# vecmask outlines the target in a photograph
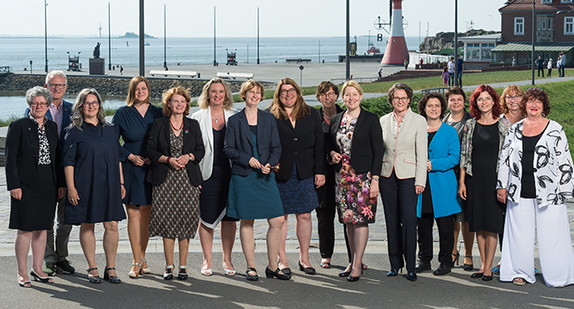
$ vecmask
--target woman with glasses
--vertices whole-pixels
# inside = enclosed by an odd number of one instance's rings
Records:
[[[386,218],[388,241],[388,249],[391,268],[386,276],[397,276],[399,269],[406,265],[406,279],[410,281],[417,280],[415,266],[417,238],[417,218],[416,214],[417,196],[425,190],[428,158],[427,149],[427,123],[425,118],[413,112],[410,107],[413,91],[411,87],[402,83],[396,83],[389,89],[388,100],[393,108],[392,112],[379,118],[383,133],[384,153],[381,175],[380,188]],[[430,265],[417,265],[418,270],[430,270]]]
[[[300,270],[311,275],[315,274],[315,270],[311,265],[309,258],[309,249],[312,229],[311,218],[311,213],[318,205],[318,199],[315,189],[324,185],[325,179],[324,143],[320,118],[317,110],[308,106],[303,99],[299,86],[291,78],[285,78],[278,83],[270,109],[271,113],[275,115],[282,150],[279,162],[281,167],[277,175],[277,183],[281,198],[285,215],[285,221],[287,222],[289,214],[295,214],[296,220],[296,233],[299,244],[299,256],[298,265]],[[286,253],[287,224],[283,224],[281,243],[279,254],[279,266],[284,273],[290,274]]]
[[[377,116],[361,108],[360,104],[363,97],[363,92],[360,86],[356,81],[350,80],[345,83],[342,88],[343,99],[347,108],[345,112],[339,113],[332,118],[330,128],[330,156],[332,163],[336,165],[336,198],[339,221],[346,225],[346,230],[352,255],[352,259],[344,271],[339,274],[340,277],[346,277],[348,281],[353,282],[358,281],[363,272],[362,260],[368,239],[369,229],[368,224],[375,222],[377,199],[379,192],[378,184],[383,152],[381,128],[377,120]]]
[[[65,130],[64,145],[64,156],[63,160],[68,196],[68,203],[65,210],[65,224],[80,225],[80,242],[88,264],[88,279],[90,283],[102,283],[96,264],[95,253],[96,241],[94,231],[96,223],[102,222],[105,229],[103,241],[106,265],[104,271],[104,279],[112,283],[122,283],[115,270],[115,260],[119,241],[118,222],[126,218],[122,203],[125,192],[121,161],[125,159],[119,140],[118,130],[105,121],[105,113],[100,95],[95,89],[83,89],[78,95],[73,107],[72,124]]]
[[[466,213],[469,223],[469,231],[477,233],[477,241],[482,265],[478,272],[472,273],[471,278],[480,278],[485,281],[493,280],[492,269],[492,263],[496,249],[497,235],[503,232],[504,212],[504,205],[496,199],[496,184],[498,165],[498,156],[507,131],[510,126],[508,119],[500,117],[501,109],[499,102],[499,96],[493,88],[487,85],[482,85],[475,89],[470,98],[470,112],[473,117],[465,123],[461,150],[459,188],[457,193],[467,204]]]
[[[54,282],[42,269],[42,264],[46,243],[47,230],[52,229],[57,199],[63,197],[65,192],[58,173],[59,159],[56,155],[58,146],[58,132],[56,123],[50,120],[45,116],[52,99],[50,91],[45,88],[37,86],[30,89],[26,93],[26,98],[29,108],[29,116],[13,121],[9,126],[6,138],[6,174],[7,188],[10,192],[11,202],[9,228],[18,230],[14,241],[18,270],[17,280],[20,287],[31,287],[30,279],[27,272],[27,264],[28,252],[32,247],[32,268],[30,274],[34,280],[45,282]]]

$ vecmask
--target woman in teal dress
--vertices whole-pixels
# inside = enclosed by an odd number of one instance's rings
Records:
[[[280,244],[281,232],[284,223],[283,208],[274,175],[271,171],[279,161],[281,153],[281,147],[275,119],[272,114],[256,108],[264,95],[263,86],[258,82],[249,79],[241,87],[240,94],[246,105],[243,110],[229,118],[225,139],[224,153],[232,162],[232,173],[229,190],[228,203],[228,216],[240,219],[240,237],[247,264],[247,279],[253,281],[259,280],[255,266],[253,229],[254,219],[267,219],[270,227],[267,234],[268,264],[266,270],[266,278],[276,277],[282,280],[287,280],[291,277],[283,273],[277,266],[277,258]]]

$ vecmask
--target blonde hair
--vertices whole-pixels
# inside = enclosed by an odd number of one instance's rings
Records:
[[[362,88],[359,83],[353,80],[348,80],[350,81],[345,82],[342,88],[341,93],[343,95],[345,94],[345,90],[349,87],[353,87],[354,88],[358,91],[360,95],[363,95],[363,91]]]
[[[296,92],[297,98],[293,108],[293,111],[291,115],[294,120],[297,120],[309,114],[310,114],[310,109],[303,98],[302,93],[300,88],[295,81],[289,78],[283,78],[278,84],[276,90],[274,94],[272,103],[270,108],[270,112],[274,115],[276,119],[285,120],[290,119],[284,107],[280,100],[280,94],[282,85],[289,85],[293,86]]]
[[[135,93],[137,86],[140,82],[144,82],[148,91],[148,95],[144,102],[149,104],[150,103],[150,99],[151,91],[150,89],[148,80],[143,76],[136,76],[131,79],[129,86],[128,94],[126,100],[126,102],[127,106],[131,106],[135,103],[136,99]]]
[[[165,116],[171,116],[172,112],[170,108],[169,106],[168,108],[168,103],[172,98],[175,94],[176,94],[180,95],[184,97],[187,103],[186,108],[184,112],[184,116],[188,116],[190,109],[190,104],[189,104],[191,99],[188,93],[188,91],[181,86],[178,86],[165,90],[162,95],[162,111]]]
[[[506,104],[506,96],[512,93],[514,93],[521,96],[524,94],[524,91],[519,87],[515,85],[508,85],[504,90],[501,96],[500,100],[500,104],[502,109],[502,113],[504,113],[504,114],[508,113],[508,108]]]
[[[214,84],[222,84],[224,88],[225,92],[225,98],[223,104],[223,108],[230,111],[233,107],[233,99],[231,91],[229,85],[225,81],[220,78],[214,77],[204,85],[202,92],[198,99],[198,106],[202,109],[207,109],[209,106],[209,93],[210,87]]]

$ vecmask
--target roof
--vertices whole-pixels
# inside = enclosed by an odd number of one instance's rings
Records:
[[[494,34],[479,35],[473,36],[468,36],[459,38],[459,40],[464,42],[475,41],[492,41],[499,42],[503,39],[501,33],[496,33]]]
[[[532,51],[532,45],[525,43],[508,43],[502,44],[497,46],[490,51],[492,52],[527,52]],[[547,44],[543,45],[539,43],[535,46],[535,52],[563,52],[561,51],[567,52],[571,51],[574,47],[571,43],[556,43],[556,42],[549,45]]]
[[[526,10],[527,11],[531,11],[533,6],[532,0],[512,0],[506,2],[504,6],[499,9],[499,11],[508,11],[517,10],[522,11]],[[536,10],[539,11],[548,10],[552,11],[563,10],[567,10],[574,9],[574,4],[561,3],[554,0],[555,4],[542,4],[540,0],[536,0]]]

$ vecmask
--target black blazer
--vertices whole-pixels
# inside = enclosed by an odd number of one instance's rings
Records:
[[[6,156],[6,163],[5,167],[6,171],[7,189],[10,190],[20,188],[22,184],[30,185],[37,182],[37,172],[39,156],[39,145],[38,126],[35,121],[27,117],[13,121],[10,125],[7,133],[5,150]],[[58,159],[60,154],[58,144],[59,141],[57,129],[57,124],[50,120],[45,121],[45,129],[50,148],[50,155],[52,170],[54,177],[53,181],[58,186],[63,187],[63,170]]]
[[[365,173],[370,171],[372,175],[380,175],[384,150],[383,144],[382,133],[378,117],[374,114],[362,109],[357,120],[352,139],[351,148],[351,158],[350,163],[353,169],[358,173]],[[340,153],[336,140],[337,129],[339,129],[344,111],[333,116],[330,127],[331,136],[329,145],[330,149]],[[342,167],[340,162],[336,167],[337,172]]]
[[[159,185],[165,181],[169,167],[168,163],[159,163],[158,160],[162,155],[171,156],[170,141],[169,135],[171,130],[171,125],[168,117],[163,117],[155,120],[152,126],[148,140],[146,152],[152,163],[147,175],[146,180],[154,185]],[[191,183],[195,186],[199,186],[203,181],[198,164],[205,154],[204,146],[198,122],[190,118],[184,117],[184,126],[181,134],[183,134],[183,146],[182,153],[186,154],[193,153],[194,157],[194,161],[190,161],[186,166],[187,172]]]
[[[232,160],[232,173],[243,176],[247,176],[253,170],[249,165],[249,161],[253,154],[251,133],[244,110],[240,112],[230,117],[229,117],[226,130],[224,152],[229,159]],[[264,165],[268,163],[272,166],[278,163],[281,153],[281,145],[277,129],[276,121],[274,117],[271,113],[260,110],[258,110],[257,129],[257,149],[259,156],[259,162]]]
[[[291,124],[290,120],[276,120],[282,150],[280,160],[280,169],[277,175],[277,180],[282,181],[287,181],[290,177],[293,171],[293,164],[296,163],[298,179],[305,179],[313,176],[316,174],[325,174],[324,139],[321,120],[318,111],[314,108],[310,108],[310,114],[296,121],[295,129]]]

